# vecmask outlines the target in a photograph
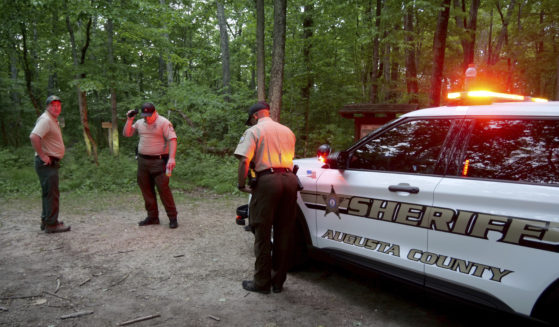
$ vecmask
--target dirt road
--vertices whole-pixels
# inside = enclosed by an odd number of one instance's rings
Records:
[[[253,269],[252,235],[234,224],[233,210],[245,200],[244,196],[220,196],[209,193],[176,193],[176,200],[179,213],[179,229],[171,230],[165,217],[159,226],[138,227],[136,222],[145,217],[139,194],[84,197],[62,194],[61,216],[65,223],[73,225],[71,233],[45,234],[39,231],[40,201],[38,197],[14,200],[0,200],[0,326],[112,326],[138,318],[159,315],[155,318],[136,323],[131,326],[440,326],[461,326],[518,323],[527,322],[443,298],[378,276],[367,277],[323,264],[315,264],[304,270],[289,275],[283,293],[266,295],[250,293],[241,288],[241,280],[251,278]],[[60,318],[75,313],[85,314],[74,318]]]

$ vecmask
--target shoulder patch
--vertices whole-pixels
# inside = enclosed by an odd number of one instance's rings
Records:
[[[246,130],[241,137],[239,143],[242,143],[245,139],[248,132],[248,130]]]

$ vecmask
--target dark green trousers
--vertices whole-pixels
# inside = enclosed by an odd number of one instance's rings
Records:
[[[59,165],[58,159],[51,157],[51,165],[45,165],[43,161],[37,156],[35,158],[35,169],[39,178],[42,192],[42,206],[41,221],[46,225],[54,225],[58,223],[59,209],[59,177],[58,173]]]
[[[292,240],[296,212],[297,178],[293,173],[276,173],[259,177],[257,185],[253,192],[250,204],[250,224],[254,231],[255,237],[254,249],[256,258],[254,280],[255,286],[259,288],[282,287],[285,281],[288,267],[289,251]],[[273,226],[273,243],[271,239],[272,233]]]

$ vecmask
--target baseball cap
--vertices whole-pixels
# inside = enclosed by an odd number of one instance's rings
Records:
[[[263,101],[260,101],[258,102],[249,108],[248,117],[248,118],[245,124],[249,126],[250,126],[250,122],[252,115],[253,115],[257,112],[264,109],[269,110],[270,110],[268,103],[267,103]]]
[[[53,95],[49,96],[46,100],[46,105],[48,106],[51,102],[56,101],[57,101],[61,102],[60,98],[58,96]]]
[[[144,103],[141,108],[141,117],[150,117],[155,111],[155,106],[151,103],[147,102],[149,103]]]

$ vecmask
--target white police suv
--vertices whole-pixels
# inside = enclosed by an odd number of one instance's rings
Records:
[[[330,154],[321,162],[315,158],[295,160],[299,167],[298,176],[304,187],[298,197],[297,255],[300,259],[310,250],[319,250],[329,256],[488,306],[556,323],[559,315],[554,312],[559,305],[559,102],[543,103],[524,101],[470,106],[466,105],[439,107],[411,112],[371,133],[346,150]],[[489,94],[494,99],[499,94]]]

